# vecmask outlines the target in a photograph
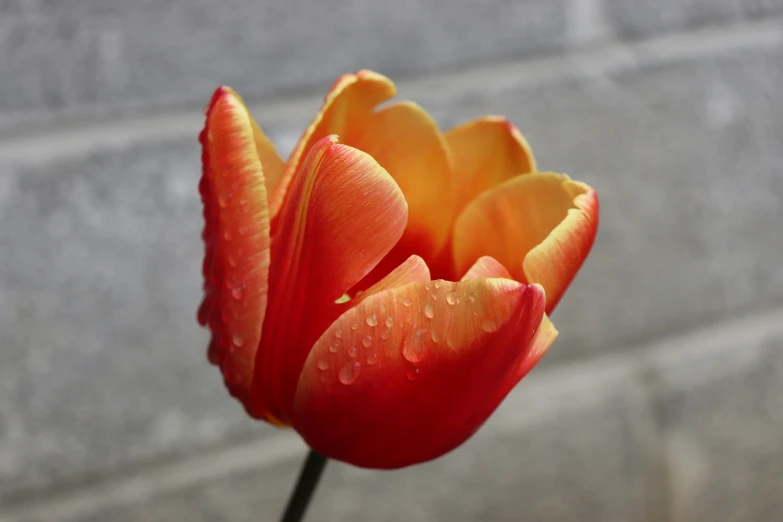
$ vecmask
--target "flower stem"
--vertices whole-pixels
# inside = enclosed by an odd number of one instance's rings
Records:
[[[320,478],[327,461],[326,457],[312,450],[310,450],[301,470],[297,483],[289,500],[286,510],[283,515],[280,522],[300,522],[303,518],[311,498]]]

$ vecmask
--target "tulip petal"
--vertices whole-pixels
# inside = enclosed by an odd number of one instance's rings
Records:
[[[558,335],[558,332],[545,313],[534,338],[531,342],[525,358],[520,364],[520,372],[526,373],[535,366],[553,343]],[[462,279],[464,281],[474,279],[497,278],[511,278],[507,269],[494,258],[487,256],[483,256],[477,260],[475,264],[470,268]]]
[[[430,271],[423,259],[419,256],[413,255],[392,271],[380,281],[369,288],[353,300],[357,303],[372,295],[380,292],[398,287],[411,282],[425,282],[430,281]]]
[[[463,273],[482,255],[492,256],[508,269],[512,277],[520,282],[541,284],[546,291],[547,303],[546,312],[551,313],[590,251],[597,232],[599,203],[595,191],[586,185],[554,173],[540,173],[533,175],[516,177],[482,194],[468,205],[457,218],[453,232],[452,250],[454,267],[457,273]]]
[[[379,268],[383,274],[415,252],[429,262],[442,250],[448,236],[453,217],[453,196],[451,166],[446,144],[435,122],[426,111],[413,102],[399,102],[357,118],[344,135],[344,142],[368,153],[386,169],[400,187],[408,204],[409,220],[405,233],[393,252],[385,260],[387,266]]]
[[[511,178],[520,174],[535,172],[536,166],[531,148],[518,129],[505,118],[494,116],[488,116],[471,121],[451,129],[444,135],[453,160],[456,197],[456,212],[460,211],[472,200],[484,191],[498,185]]]
[[[292,421],[295,428],[313,449],[323,454],[358,466],[372,468],[397,468],[436,458],[462,443],[476,431],[529,369],[531,349],[542,354],[542,345],[554,339],[552,334],[536,337],[544,312],[545,298],[541,287],[498,278],[473,280],[456,283],[443,281],[410,284],[373,295],[338,318],[315,344],[302,371],[296,392]]]
[[[337,299],[367,274],[394,245],[402,234],[407,220],[407,207],[403,196],[393,179],[367,154],[338,142],[335,136],[328,136],[315,144],[295,178],[280,213],[278,233],[273,239],[269,289],[270,305],[264,324],[254,385],[254,397],[278,419],[285,421],[301,369],[311,347],[324,331],[351,303],[335,303]]]
[[[335,83],[326,96],[319,112],[300,138],[287,163],[280,181],[275,191],[270,194],[269,204],[272,221],[273,236],[277,226],[277,218],[284,199],[288,192],[294,174],[298,172],[306,155],[318,141],[329,135],[337,135],[343,143],[347,143],[344,137],[351,125],[358,117],[370,112],[376,105],[395,96],[396,89],[393,83],[386,77],[371,71],[362,70],[354,74],[343,74]]]
[[[211,329],[212,335],[209,351],[209,360],[220,367],[229,391],[243,403],[247,402],[254,370],[256,352],[267,305],[268,278],[270,258],[269,219],[264,174],[254,135],[252,119],[241,100],[229,88],[217,88],[209,106],[205,128],[200,137],[203,149],[203,172],[200,188],[204,209],[205,226],[203,236],[205,244],[204,276],[205,295],[199,311],[199,322]]]
[[[495,259],[489,256],[481,256],[465,274],[461,280],[464,281],[474,279],[490,278],[494,277],[501,278],[513,279],[507,269]]]

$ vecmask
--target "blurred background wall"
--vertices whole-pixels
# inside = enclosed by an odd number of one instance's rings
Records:
[[[703,521],[780,522],[783,511],[783,25],[783,0],[221,0],[0,0],[0,521],[275,521],[306,449],[294,434],[251,422],[224,390],[218,372],[204,361],[206,334],[194,323],[201,285],[201,207],[198,197],[200,112],[216,84],[230,84],[251,102],[255,116],[286,155],[336,76],[365,67],[393,76],[403,98],[415,99],[431,111],[443,128],[485,113],[505,114],[526,134],[543,169],[563,171],[596,187],[602,200],[601,226],[594,251],[553,318],[562,335],[545,359],[470,442],[437,462],[395,472],[370,472],[331,462],[308,517],[312,521]]]

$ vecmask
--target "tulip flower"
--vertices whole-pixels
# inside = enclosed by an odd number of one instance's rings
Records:
[[[530,147],[516,128],[503,118],[483,117],[442,133],[426,111],[410,101],[379,105],[396,96],[394,83],[377,73],[364,71],[339,77],[287,161],[283,161],[234,90],[220,86],[212,96],[200,140],[203,146],[203,176],[200,184],[205,220],[204,296],[198,320],[212,331],[208,359],[221,369],[227,388],[254,418],[295,429],[316,452],[366,468],[397,468],[433,459],[457,447],[475,433],[523,376],[541,359],[558,334],[548,317],[591,250],[598,224],[598,198],[593,189],[564,175],[538,171]]]

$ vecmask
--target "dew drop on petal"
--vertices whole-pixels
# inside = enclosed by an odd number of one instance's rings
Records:
[[[482,320],[481,326],[484,331],[489,333],[498,330],[498,328],[496,324],[493,320],[486,318]]]
[[[431,332],[430,336],[432,340],[434,343],[438,343],[440,340],[440,336],[437,332],[437,331],[433,329]]]
[[[368,354],[366,360],[367,365],[371,365],[369,366],[375,365],[378,361],[378,357],[377,353],[371,353],[373,354]]]
[[[237,266],[237,262],[236,258],[233,254],[229,254],[227,260],[228,258],[228,263],[231,267],[235,267]]]
[[[382,340],[386,340],[388,339],[390,335],[390,331],[387,329],[381,332],[380,337]]]
[[[411,301],[410,299],[406,297],[407,298],[403,298],[402,302],[405,307],[410,307],[411,305]]]
[[[323,371],[324,370],[328,369],[329,365],[328,366],[328,361],[324,359],[321,359],[317,361],[316,365],[318,369]]]
[[[366,320],[365,320],[368,326],[375,326],[378,324],[378,320],[377,315],[373,314],[368,316],[367,316]]]
[[[424,355],[424,347],[421,341],[421,334],[427,331],[422,329],[423,330],[417,330],[413,338],[406,338],[403,348],[403,357],[408,361],[414,363],[421,361]]]
[[[339,373],[338,378],[341,383],[345,385],[349,385],[354,382],[355,382],[359,375],[361,368],[361,363],[357,361],[353,361],[355,362],[350,362],[343,366]]]
[[[362,341],[362,345],[366,348],[371,346],[373,341],[373,340],[372,336],[366,336]]]
[[[457,304],[458,300],[458,296],[457,293],[452,291],[448,294],[446,298],[447,302],[449,305],[453,305]]]
[[[241,286],[235,286],[232,290],[232,295],[236,300],[242,299],[243,295],[243,290]]]
[[[419,368],[414,367],[407,370],[406,374],[406,378],[409,380],[413,381],[418,379],[420,375],[420,371]]]
[[[332,353],[337,353],[337,352],[339,348],[339,344],[337,343],[331,343],[329,347],[329,351]]]
[[[233,338],[233,344],[238,347],[241,347],[244,343],[244,339],[242,335],[234,333]]]
[[[433,318],[434,316],[434,311],[433,307],[431,303],[427,303],[424,308],[424,315],[428,318]]]
[[[390,316],[388,316],[385,321],[386,326],[390,329],[393,325],[393,318]]]
[[[357,353],[357,348],[354,346],[353,346],[349,348],[348,353],[349,357],[354,358],[356,357]]]
[[[228,201],[225,195],[220,195],[218,198],[218,202],[220,207],[222,208],[226,208],[227,206]]]
[[[437,280],[434,284],[435,289],[439,289],[441,287],[441,283],[438,281]]]
[[[472,302],[476,300],[476,294],[475,292],[471,292],[469,295],[469,300]]]
[[[339,339],[343,337],[343,333],[341,329],[338,328],[335,332],[335,336],[338,340]]]
[[[355,330],[354,331],[358,329],[358,323],[354,323],[350,326],[351,330]]]
[[[226,241],[231,241],[233,238],[233,233],[229,230],[225,230],[223,236]]]

